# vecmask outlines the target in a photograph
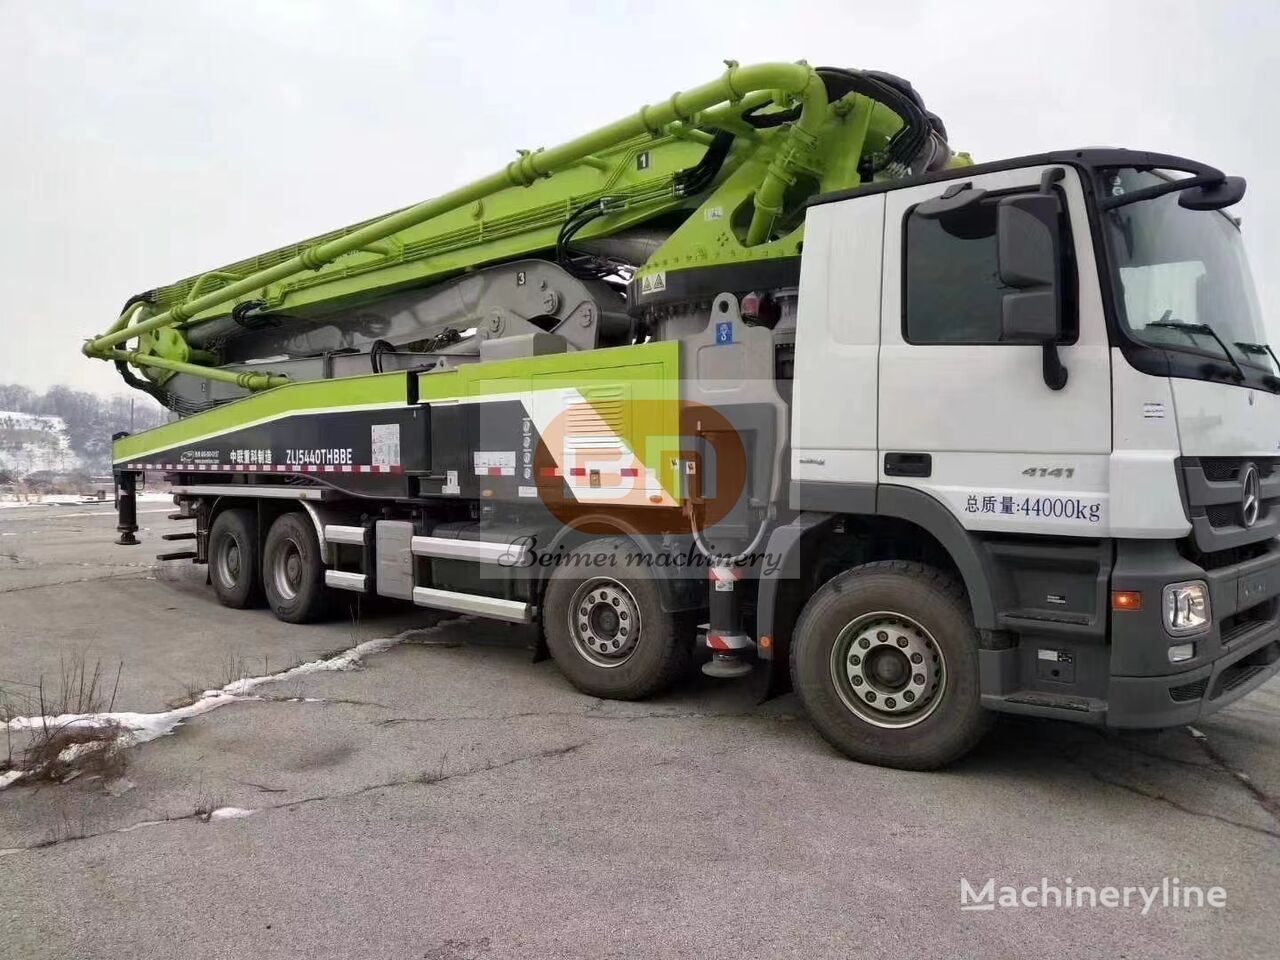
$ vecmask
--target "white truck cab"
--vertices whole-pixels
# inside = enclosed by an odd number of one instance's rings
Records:
[[[820,198],[809,208],[798,306],[790,463],[792,508],[837,517],[845,536],[886,516],[925,531],[958,570],[979,637],[981,703],[988,708],[1128,727],[1162,727],[1192,721],[1255,688],[1280,668],[1280,392],[1280,385],[1235,221],[1222,208],[1239,199],[1244,182],[1182,158],[1103,148],[1035,156]],[[836,692],[864,722],[892,724],[895,716],[864,701],[872,683],[853,685],[833,657]]]

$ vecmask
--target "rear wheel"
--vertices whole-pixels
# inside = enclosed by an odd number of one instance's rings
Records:
[[[280,620],[292,623],[304,623],[321,619],[329,613],[331,601],[328,589],[324,583],[324,568],[317,537],[311,521],[298,512],[281,514],[273,523],[267,535],[263,553],[262,582],[269,606]]]
[[[224,606],[240,609],[261,605],[262,599],[259,573],[260,557],[256,518],[253,511],[242,508],[232,508],[223,511],[216,517],[210,531],[208,545],[208,557],[210,578],[218,599]]]
[[[693,637],[683,635],[684,619],[663,609],[657,583],[647,569],[625,561],[631,544],[624,540],[597,540],[570,552],[552,575],[544,596],[543,627],[549,652],[564,675],[582,692],[609,699],[630,700],[651,696],[670,687],[687,671],[692,658]]]
[[[795,689],[819,732],[835,747],[855,760],[908,769],[930,769],[947,764],[970,750],[988,729],[992,716],[980,706],[977,635],[961,584],[938,570],[915,563],[888,561],[868,564],[838,575],[818,590],[803,609],[792,644],[792,673]]]

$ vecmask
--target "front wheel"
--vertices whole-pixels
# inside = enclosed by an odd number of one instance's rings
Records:
[[[890,561],[867,564],[842,573],[821,587],[806,605],[796,626],[790,657],[794,688],[818,730],[833,746],[855,760],[906,769],[931,769],[950,763],[970,750],[988,729],[991,717],[980,705],[977,635],[961,584],[938,570],[916,563]]]
[[[271,609],[278,619],[291,623],[304,623],[322,619],[330,612],[330,594],[324,583],[324,567],[315,530],[309,519],[295,511],[277,517],[268,532],[263,550],[262,574],[264,591]]]

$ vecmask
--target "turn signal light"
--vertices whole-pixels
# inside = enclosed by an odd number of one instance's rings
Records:
[[[1112,600],[1112,611],[1136,612],[1142,610],[1142,594],[1138,591],[1113,591],[1111,596]]]

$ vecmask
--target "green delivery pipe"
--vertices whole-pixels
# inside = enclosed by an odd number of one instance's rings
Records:
[[[134,351],[107,349],[100,354],[103,359],[128,362],[136,366],[143,366],[196,376],[207,380],[232,384],[251,391],[258,391],[290,383],[288,377],[276,374],[252,372],[235,372],[212,367],[207,367]]]
[[[745,240],[746,246],[753,246],[767,241],[777,216],[781,213],[786,189],[793,184],[796,170],[809,166],[814,149],[818,142],[818,131],[825,118],[827,99],[825,85],[816,72],[810,71],[804,87],[801,91],[788,91],[799,94],[802,104],[801,114],[792,127],[789,136],[778,149],[753,200],[754,210]]]
[[[657,134],[674,121],[695,124],[698,112],[762,91],[782,91],[799,97],[803,107],[789,138],[771,164],[757,193],[756,211],[748,231],[748,242],[760,243],[767,235],[791,178],[791,166],[805,159],[825,115],[827,100],[823,82],[808,64],[762,64],[743,67],[729,60],[725,73],[715,81],[675,95],[660,104],[643,107],[635,114],[554,148],[524,153],[503,170],[434,199],[404,209],[343,236],[304,250],[301,254],[127,327],[118,323],[111,331],[84,344],[85,355],[195,374],[209,379],[226,380],[212,369],[111,349],[133,337],[188,320],[203,312],[308,270],[315,270],[340,257],[363,248],[423,222],[513,186],[525,186],[571,166],[598,151],[647,133]],[[268,374],[250,374],[251,378],[273,379]],[[244,374],[226,374],[235,382]]]

